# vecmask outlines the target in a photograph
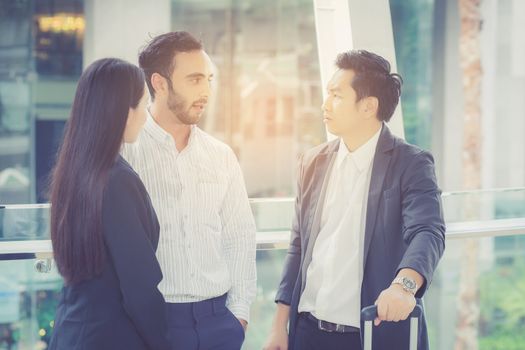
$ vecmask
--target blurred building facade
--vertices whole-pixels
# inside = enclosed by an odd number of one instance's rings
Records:
[[[70,108],[77,80],[83,67],[99,57],[116,56],[135,62],[138,50],[151,36],[171,30],[188,30],[202,39],[217,68],[215,93],[201,127],[230,145],[239,157],[250,195],[254,197],[294,196],[294,162],[301,152],[326,140],[326,133],[321,120],[322,86],[313,2],[309,0],[248,1],[218,0],[210,1],[162,0],[151,3],[147,1],[53,0],[1,0],[0,8],[0,203],[29,203],[45,201],[46,177],[52,164]],[[431,150],[436,158],[439,180],[444,190],[461,190],[463,103],[458,53],[459,19],[457,0],[392,1],[382,1],[390,9],[398,71],[405,77],[402,107],[405,134],[408,141]],[[483,75],[482,116],[483,129],[482,174],[484,188],[524,186],[525,182],[525,139],[521,136],[525,131],[525,69],[523,65],[525,54],[522,19],[525,15],[523,2],[516,0],[486,0],[482,6],[483,26],[481,30]],[[342,37],[358,34],[339,32]]]
[[[392,126],[410,142],[431,150],[435,157],[439,182],[444,191],[463,190],[464,146],[464,102],[459,54],[460,18],[458,0],[348,0],[344,1],[314,0],[111,0],[0,0],[0,205],[46,202],[46,184],[70,109],[77,81],[83,68],[100,57],[115,56],[136,63],[138,50],[153,36],[172,30],[186,30],[201,38],[216,67],[214,95],[199,126],[232,147],[240,161],[250,197],[293,197],[295,190],[296,159],[304,151],[327,140],[321,109],[327,67],[335,57],[328,57],[341,45],[372,49],[389,58],[405,80],[401,105]],[[484,0],[481,5],[482,121],[482,147],[480,151],[482,188],[525,187],[525,42],[525,3],[521,0]],[[440,273],[427,297],[433,344],[440,349],[453,348],[456,304],[449,302],[458,289],[446,281],[458,280],[458,262],[463,246],[456,244],[447,247],[448,258],[442,264]],[[47,290],[42,281],[23,281],[19,283],[30,291],[37,291],[32,300],[19,300],[25,293],[17,293],[13,275],[32,270],[24,264],[0,275],[0,292],[0,309],[14,302],[44,308],[56,301],[58,288],[61,279],[57,274]],[[495,266],[519,266],[519,257],[525,246],[523,236],[481,239],[480,272],[494,274]],[[258,263],[262,288],[274,288],[284,252],[259,252]],[[486,216],[502,218],[524,212],[522,197],[505,196]],[[331,32],[323,12],[336,6],[349,12],[349,26]],[[258,212],[258,227],[273,223],[284,210],[276,203]],[[460,221],[461,201],[448,201],[447,222]],[[0,314],[0,329],[21,316],[21,308]],[[33,310],[40,318],[38,324],[50,324],[53,316],[53,309],[45,311]],[[4,218],[3,236],[18,226]],[[24,220],[35,227],[46,226],[43,218]],[[262,333],[251,336],[250,344],[261,344]],[[48,336],[45,330],[41,338],[44,343]]]

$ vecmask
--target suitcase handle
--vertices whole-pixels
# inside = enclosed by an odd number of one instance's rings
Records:
[[[362,309],[361,314],[362,320],[365,321],[374,321],[377,316],[377,307],[376,305],[372,305],[366,307]],[[409,318],[420,318],[422,314],[422,310],[421,306],[416,304],[412,312],[410,313]]]
[[[372,350],[372,322],[377,316],[377,305],[372,305],[364,308],[361,312],[361,317],[364,322],[363,341],[363,350]],[[409,315],[410,323],[410,338],[409,342],[410,350],[416,350],[417,348],[418,336],[419,320],[422,314],[422,310],[421,306],[416,304],[413,310]]]

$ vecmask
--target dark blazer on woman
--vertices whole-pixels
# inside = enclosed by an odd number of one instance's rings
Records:
[[[110,172],[103,199],[102,210],[102,223],[106,249],[106,265],[101,275],[74,285],[64,287],[56,315],[55,325],[49,349],[54,350],[114,350],[118,349],[135,350],[152,349],[157,350],[170,348],[166,337],[165,302],[157,287],[162,278],[161,270],[155,255],[159,237],[159,224],[146,189],[138,176],[124,159],[120,155]]]

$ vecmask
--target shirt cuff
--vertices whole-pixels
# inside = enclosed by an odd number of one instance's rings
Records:
[[[232,302],[227,305],[227,308],[233,313],[235,317],[245,320],[247,322],[249,322],[250,306],[249,304],[242,302]]]

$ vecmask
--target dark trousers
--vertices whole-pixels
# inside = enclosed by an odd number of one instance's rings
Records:
[[[301,314],[298,319],[294,342],[294,346],[293,350],[361,350],[361,341],[359,332],[347,333],[327,332],[319,329],[317,323],[307,318]]]
[[[225,307],[226,295],[199,302],[189,303],[167,303],[168,335],[174,350],[236,350],[241,348],[245,334],[243,328],[238,319]]]

